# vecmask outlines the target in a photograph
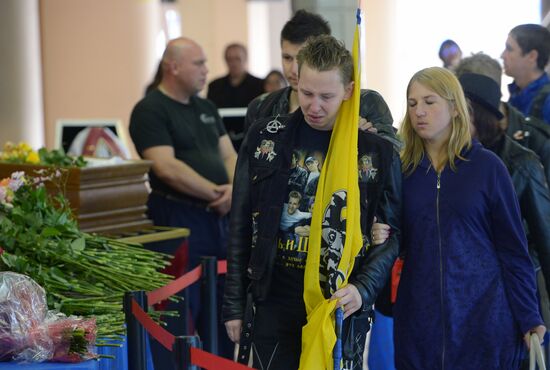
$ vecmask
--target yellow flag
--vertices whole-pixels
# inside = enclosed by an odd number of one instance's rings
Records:
[[[341,288],[346,284],[353,267],[355,257],[362,247],[362,238],[360,224],[360,199],[358,183],[358,130],[360,87],[359,58],[359,10],[352,51],[354,65],[354,87],[352,97],[342,103],[335,124],[326,158],[319,179],[312,216],[309,245],[304,278],[304,298],[307,315],[307,323],[302,330],[302,349],[300,361],[300,369],[307,370],[333,369],[332,353],[336,340],[334,317],[335,302],[325,298],[320,285],[320,263],[322,242],[330,249],[340,250],[341,256],[338,265],[339,279],[336,287]],[[330,222],[336,215],[341,222]]]

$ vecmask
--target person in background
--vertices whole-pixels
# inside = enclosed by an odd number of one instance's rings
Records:
[[[228,74],[222,77],[216,79],[209,83],[208,88],[207,98],[214,102],[218,108],[233,107],[246,107],[251,100],[264,92],[263,84],[263,80],[248,73],[248,52],[244,45],[237,43],[232,43],[225,48],[224,57],[228,70]]]
[[[440,46],[438,54],[440,59],[443,63],[444,68],[451,69],[449,70],[454,70],[460,61],[462,57],[462,52],[458,44],[454,41],[450,39],[446,39],[448,40],[443,41]]]
[[[242,108],[247,107],[252,100],[264,92],[263,80],[248,73],[248,66],[247,62],[248,54],[245,46],[238,43],[232,43],[225,48],[224,57],[228,70],[228,74],[222,77],[216,79],[209,83],[208,88],[207,98],[213,102],[219,108]],[[224,123],[229,136],[237,152],[243,137],[243,132],[244,118],[238,117],[228,117],[224,119]]]
[[[330,24],[319,15],[302,10],[298,10],[290,20],[283,27],[280,38],[282,63],[284,76],[289,83],[289,86],[274,92],[259,96],[249,104],[245,120],[245,132],[257,120],[265,117],[281,115],[289,115],[299,109],[297,86],[298,88],[298,65],[296,56],[309,37],[321,35],[331,35]],[[397,149],[400,145],[400,141],[395,137],[395,131],[392,126],[393,120],[391,113],[386,103],[380,94],[374,90],[365,89],[361,90],[360,112],[360,126],[365,128],[373,125],[379,135],[392,142]]]
[[[538,156],[543,166],[547,183],[550,185],[550,126],[539,119],[534,117],[526,117],[508,102],[500,101],[500,111],[504,117],[500,121],[500,126],[503,128],[507,135],[523,146],[535,152]],[[486,54],[480,52],[465,58],[460,62],[455,71],[455,75],[459,76],[465,73],[476,73],[484,75],[493,79],[501,87],[502,68],[499,62],[495,59]]]
[[[226,258],[228,215],[231,206],[233,177],[236,161],[236,154],[215,107],[210,101],[198,97],[197,93],[204,88],[208,71],[204,52],[200,45],[188,38],[177,38],[169,42],[162,58],[162,79],[157,89],[152,91],[136,104],[132,112],[129,126],[131,137],[140,156],[153,162],[149,177],[152,190],[147,203],[149,216],[156,225],[190,228],[191,232],[188,238],[190,269],[198,265],[201,256],[214,256],[221,260]],[[194,321],[197,325],[200,333],[202,320],[199,287],[196,283],[190,290],[190,304]],[[222,355],[231,358],[233,347],[224,332],[219,331],[219,348]],[[157,368],[170,369],[171,357],[166,350],[163,355],[156,355],[157,359],[168,361],[169,363]],[[184,312],[178,326],[170,327],[172,334],[184,335],[181,322],[186,317]]]
[[[506,168],[498,157],[471,138],[468,106],[459,82],[453,73],[443,68],[433,67],[416,72],[407,86],[407,111],[400,130],[404,145],[401,155],[404,177],[403,188],[402,249],[404,253],[404,265],[393,310],[394,324],[395,361],[397,369],[519,369],[523,348],[532,333],[536,333],[541,341],[546,331],[538,307],[534,270],[529,256],[517,197]],[[373,238],[376,244],[385,237],[380,231],[373,229]]]
[[[525,115],[538,118],[550,125],[550,77],[544,72],[550,57],[550,31],[541,25],[533,24],[523,24],[515,27],[509,33],[504,50],[501,55],[504,63],[504,72],[515,80],[508,87],[510,94],[509,103]]]
[[[280,71],[276,70],[272,70],[267,75],[264,80],[264,92],[269,93],[282,89],[288,85],[283,75]]]
[[[145,95],[157,88],[160,83],[162,79],[162,60],[160,61],[153,79],[147,86],[145,90]]]

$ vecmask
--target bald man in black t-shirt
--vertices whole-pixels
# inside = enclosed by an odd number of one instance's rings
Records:
[[[205,54],[197,43],[187,38],[179,38],[169,42],[162,58],[162,79],[157,89],[150,92],[133,109],[130,122],[130,134],[140,156],[154,162],[149,174],[152,191],[148,200],[148,214],[156,225],[190,228],[191,232],[189,239],[189,269],[199,264],[201,256],[215,256],[220,259],[226,259],[226,245],[227,215],[231,206],[232,185],[236,159],[236,154],[215,107],[212,103],[195,95],[205,87],[207,71]],[[199,321],[200,299],[198,287],[191,287],[190,301],[193,318]],[[232,348],[227,338],[225,347],[222,338],[224,331],[220,330],[220,354],[232,357]],[[169,329],[175,335],[180,329],[182,325]],[[157,355],[155,361],[162,357],[172,358],[166,352],[166,356]],[[171,363],[156,367],[168,369]]]

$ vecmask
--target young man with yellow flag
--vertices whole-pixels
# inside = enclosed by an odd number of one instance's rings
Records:
[[[240,150],[235,177],[228,252],[228,269],[222,316],[230,338],[240,344],[239,362],[247,362],[251,352],[254,366],[259,369],[332,369],[332,351],[336,341],[334,319],[334,309],[340,306],[344,313],[344,362],[346,368],[360,369],[372,304],[385,283],[398,251],[401,180],[400,161],[390,142],[370,133],[358,131],[359,85],[352,78],[358,74],[350,54],[341,43],[331,36],[325,35],[310,39],[298,54],[298,96],[300,108],[288,117],[277,116],[259,120],[252,125]],[[391,237],[382,245],[370,248],[370,230],[375,216],[393,225]],[[299,190],[292,174],[298,168],[308,171],[307,183]],[[305,198],[305,189],[317,183],[315,197]]]

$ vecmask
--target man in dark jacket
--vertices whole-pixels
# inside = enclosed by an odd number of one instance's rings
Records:
[[[313,38],[298,54],[300,76],[297,91],[300,107],[290,116],[261,119],[252,125],[241,148],[236,171],[228,253],[228,268],[222,315],[230,338],[240,344],[239,361],[246,362],[251,350],[255,367],[267,369],[296,369],[299,363],[301,347],[301,329],[307,323],[303,297],[305,260],[308,252],[308,232],[290,236],[282,230],[282,216],[290,206],[287,202],[290,192],[299,192],[293,182],[289,181],[293,161],[303,168],[306,160],[313,157],[321,166],[326,157],[333,127],[342,102],[351,96],[353,63],[350,55],[343,45],[330,36]],[[344,304],[344,358],[352,368],[361,368],[363,352],[372,304],[385,283],[398,251],[401,180],[400,160],[391,143],[367,132],[359,132],[357,165],[366,161],[371,165],[371,176],[359,179],[361,226],[364,246],[355,258],[355,264],[347,285],[325,298],[337,299]],[[388,242],[370,249],[370,230],[375,216],[393,225],[393,232]],[[257,155],[264,140],[272,142],[272,160],[262,159]],[[327,282],[321,278],[321,287],[326,288]]]
[[[526,117],[509,103],[501,103],[501,111],[504,111],[505,117],[501,122],[505,122],[507,124],[505,128],[507,135],[523,146],[535,152],[538,156],[543,166],[547,183],[550,184],[550,125],[546,124],[542,121],[534,117]]]

